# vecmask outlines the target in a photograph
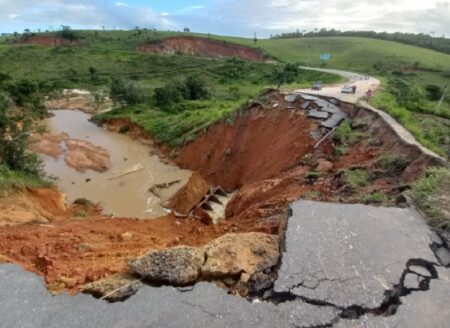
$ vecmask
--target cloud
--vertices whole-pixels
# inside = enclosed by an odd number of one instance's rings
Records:
[[[78,28],[132,28],[136,26],[178,30],[185,26],[199,32],[251,36],[255,32],[261,37],[298,30],[312,30],[316,28],[333,28],[343,30],[363,30],[415,32],[427,33],[434,31],[438,35],[450,35],[450,0],[357,0],[208,0],[198,0],[176,9],[169,5],[163,10],[157,11],[143,1],[129,0],[79,0],[75,2],[67,0],[0,0],[0,30],[20,30],[26,27],[30,28],[37,27],[46,29],[49,25],[56,26],[63,24]]]
[[[75,2],[67,0],[42,0],[38,2],[29,0],[0,0],[0,29],[19,30],[26,28],[39,27],[45,29],[50,26],[69,25],[75,28],[100,28],[104,26],[108,28],[132,28],[136,26],[149,27],[153,27],[161,29],[180,29],[179,24],[161,13],[157,12],[148,6],[140,5],[132,5],[126,2],[115,2],[104,0],[97,1],[79,0]]]

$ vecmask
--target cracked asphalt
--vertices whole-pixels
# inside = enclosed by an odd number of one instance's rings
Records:
[[[446,328],[450,320],[450,270],[440,265],[430,247],[439,237],[430,230],[420,215],[413,209],[386,208],[361,205],[349,205],[322,203],[309,201],[299,201],[292,204],[292,215],[288,222],[282,261],[274,288],[266,300],[255,299],[250,300],[230,295],[224,290],[206,282],[202,282],[190,288],[178,289],[170,286],[142,288],[138,293],[124,302],[111,304],[82,294],[72,297],[68,295],[51,296],[46,289],[41,278],[12,264],[0,265],[0,327],[139,327],[318,327],[417,327]]]

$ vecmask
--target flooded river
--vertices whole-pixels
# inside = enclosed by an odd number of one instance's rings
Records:
[[[163,163],[156,155],[152,155],[152,147],[132,139],[128,136],[108,131],[88,121],[89,115],[79,111],[65,110],[58,110],[53,112],[54,116],[46,120],[49,131],[53,133],[66,132],[71,139],[84,140],[104,148],[109,152],[112,164],[111,169],[103,174],[89,170],[83,174],[67,166],[63,155],[56,159],[42,154],[45,172],[50,176],[57,177],[56,183],[62,192],[67,195],[69,203],[78,198],[85,198],[102,205],[104,213],[119,217],[152,218],[166,214],[161,204],[168,199],[189,179],[191,172],[187,170],[182,170],[176,166]],[[177,180],[181,181],[161,190],[160,197],[150,192],[149,188],[156,184],[170,183]],[[137,165],[144,168],[136,172],[111,180],[115,176]]]

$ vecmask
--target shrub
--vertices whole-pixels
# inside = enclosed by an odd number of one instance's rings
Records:
[[[113,101],[117,103],[126,103],[131,105],[135,105],[144,102],[146,98],[146,90],[135,82],[129,80],[119,79],[114,79],[112,82],[110,92],[110,96]]]
[[[434,227],[450,231],[450,169],[446,168],[432,168],[427,171],[426,176],[414,183],[411,191],[412,197],[417,206],[426,214],[430,224]]]

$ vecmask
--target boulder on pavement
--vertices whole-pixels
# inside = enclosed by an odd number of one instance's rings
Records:
[[[277,236],[253,232],[252,233],[230,234],[225,235],[211,242],[205,246],[206,254],[206,261],[202,268],[202,275],[206,278],[218,278],[228,276],[234,276],[243,273],[251,274],[269,269],[277,264],[279,257],[279,237]]]
[[[201,249],[181,246],[162,250],[153,250],[139,258],[129,262],[130,271],[154,283],[166,283],[176,285],[186,285],[196,282],[199,276],[201,268],[204,262],[204,251]]]
[[[83,292],[89,294],[93,295],[94,297],[103,298],[109,302],[113,302],[122,301],[135,294],[142,286],[142,284],[139,279],[135,276],[129,273],[119,273],[94,282],[88,284],[84,287]]]

